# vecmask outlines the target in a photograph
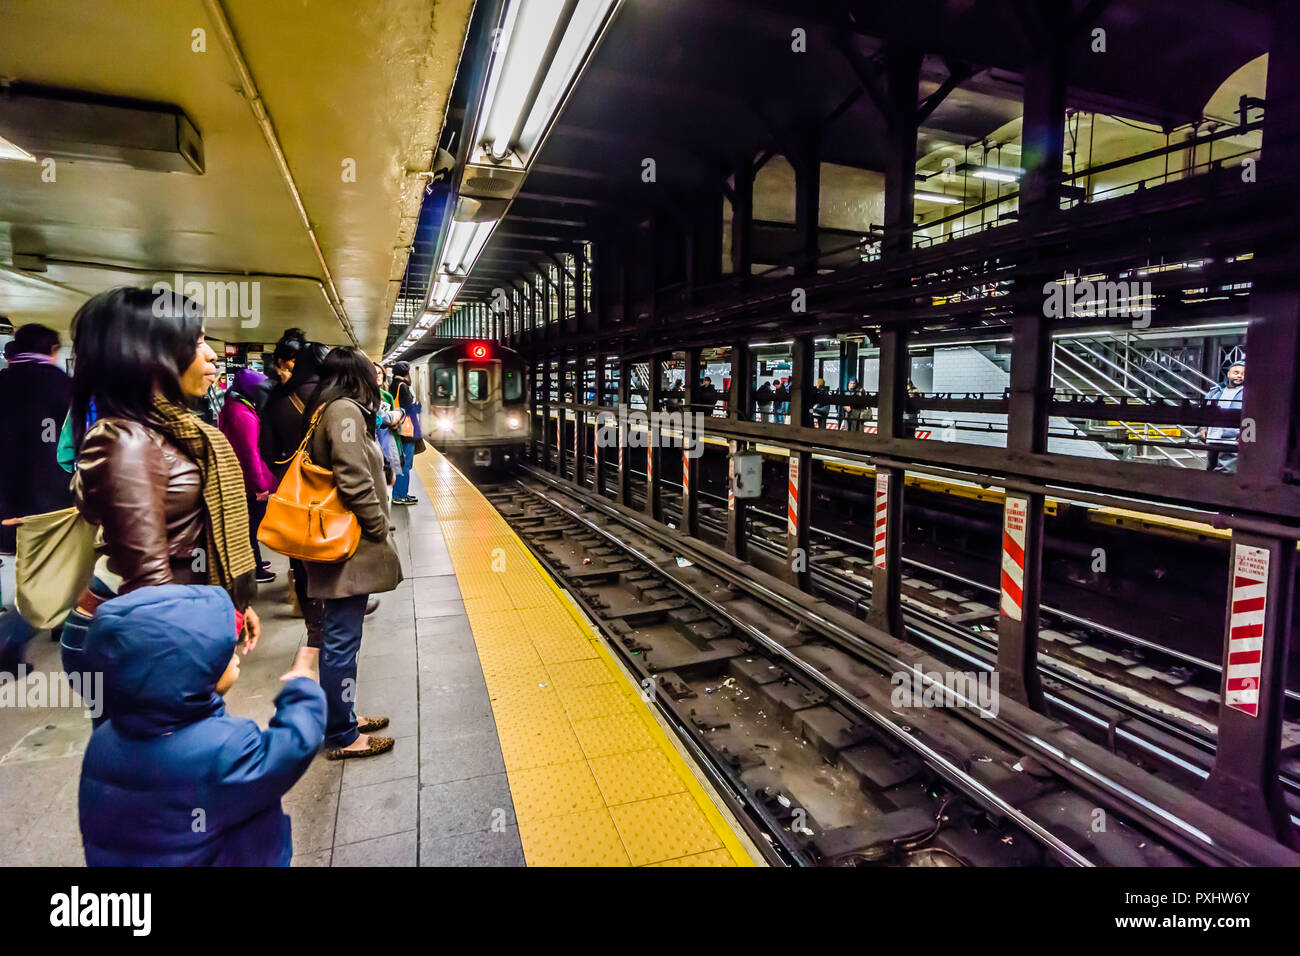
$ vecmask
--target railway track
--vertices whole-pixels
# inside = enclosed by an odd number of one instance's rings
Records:
[[[816,610],[720,559],[705,545],[687,548],[666,529],[649,526],[605,502],[553,484],[549,476],[524,468],[525,478],[483,489],[551,572],[570,589],[687,744],[774,861],[805,864],[1028,865],[1041,863],[1147,865],[1300,861],[1272,841],[1213,810],[1192,824],[1167,811],[1177,790],[1062,729],[1034,726],[1037,716],[1005,701],[997,718],[983,710],[968,684],[936,706],[914,706],[940,663],[889,638],[882,647],[864,639],[858,621],[825,603]],[[897,693],[910,680],[918,698],[901,706]],[[1137,780],[1155,789],[1145,794],[1133,788]]]
[[[1221,666],[1052,607],[1044,607],[1039,661],[1049,685],[1047,700],[1059,716],[1146,766],[1192,790],[1207,778],[1214,760]],[[996,668],[997,589],[950,570],[905,557],[902,601],[910,639],[953,666],[972,666],[988,672]],[[814,592],[863,619],[871,596],[871,555],[868,547],[841,533],[813,526],[810,530],[810,567]],[[1300,825],[1300,693],[1287,689],[1287,719],[1283,722],[1281,780],[1294,824]],[[785,559],[784,516],[751,505],[748,539],[751,555],[776,573]],[[722,542],[726,532],[725,498],[700,491],[699,520],[703,532]],[[680,522],[680,512],[666,501],[663,516],[671,525]],[[632,504],[639,504],[642,496],[633,489]]]

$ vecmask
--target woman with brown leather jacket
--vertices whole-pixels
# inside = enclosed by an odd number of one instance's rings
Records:
[[[370,734],[388,724],[387,717],[358,718],[354,711],[357,663],[367,602],[371,594],[395,589],[402,580],[400,560],[392,542],[382,456],[375,434],[380,398],[376,369],[363,351],[350,347],[333,348],[321,366],[320,384],[307,409],[309,425],[307,453],[312,463],[333,473],[340,501],[357,517],[362,536],[353,556],[336,563],[304,562],[309,597],[323,601],[322,642],[319,654],[320,682],[328,703],[324,754],[331,760],[372,756],[392,750],[394,739]]]
[[[260,621],[250,605],[256,593],[242,470],[226,438],[191,412],[190,403],[205,395],[215,378],[214,353],[205,341],[202,309],[192,300],[173,292],[124,287],[98,294],[83,305],[73,319],[72,334],[76,357],[71,415],[77,458],[72,487],[78,511],[100,530],[99,554],[92,582],[64,624],[61,637],[64,670],[78,672],[85,635],[94,612],[105,601],[141,587],[171,584],[214,584],[226,589],[242,617],[245,654],[253,649],[260,635]]]

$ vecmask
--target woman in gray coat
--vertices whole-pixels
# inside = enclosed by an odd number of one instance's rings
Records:
[[[328,760],[372,756],[392,750],[394,739],[369,733],[387,726],[388,718],[364,718],[360,725],[353,708],[359,650],[368,596],[393,589],[403,580],[400,562],[391,538],[382,456],[376,437],[376,422],[380,401],[376,369],[364,353],[352,347],[333,348],[320,367],[320,382],[306,412],[309,422],[319,409],[321,414],[310,435],[307,450],[313,464],[332,470],[341,501],[358,517],[362,538],[353,556],[339,563],[305,562],[308,597],[323,600],[322,643],[319,658],[320,682],[327,699],[327,720],[324,747]]]

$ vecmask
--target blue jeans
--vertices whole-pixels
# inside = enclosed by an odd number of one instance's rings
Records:
[[[413,466],[414,450],[413,439],[402,439],[402,474],[396,478],[393,488],[393,498],[398,499],[408,497],[411,470]]]
[[[37,632],[22,617],[14,607],[0,610],[0,671],[10,671],[16,673],[16,668],[25,661],[25,648]]]
[[[358,735],[357,723],[353,707],[356,695],[357,657],[362,637],[363,622],[369,594],[324,600],[321,647],[319,657],[320,684],[327,698],[327,718],[324,744],[326,748],[344,748],[354,742]]]

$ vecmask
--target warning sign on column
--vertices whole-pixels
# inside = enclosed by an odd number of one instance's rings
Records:
[[[1232,592],[1225,680],[1225,703],[1230,707],[1253,717],[1258,717],[1264,631],[1266,615],[1269,549],[1238,544],[1234,546]]]
[[[1023,591],[1025,556],[1024,550],[1028,503],[1027,499],[1008,495],[1005,500],[1001,577],[1001,613],[1014,621],[1022,621]]]

